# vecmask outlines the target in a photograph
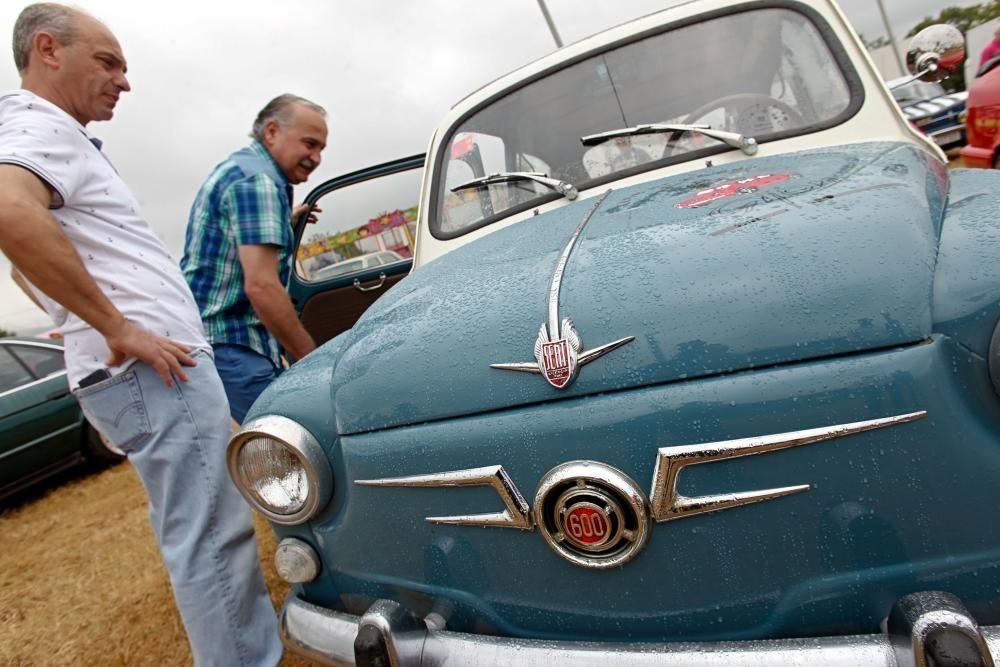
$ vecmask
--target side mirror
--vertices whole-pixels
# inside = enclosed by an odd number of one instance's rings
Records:
[[[908,69],[915,79],[932,82],[938,82],[958,70],[965,58],[965,42],[963,34],[956,28],[948,24],[938,24],[927,27],[914,36],[910,42],[906,57]]]

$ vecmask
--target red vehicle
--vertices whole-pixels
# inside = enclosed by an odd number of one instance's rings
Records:
[[[967,103],[967,144],[961,151],[961,156],[966,166],[974,168],[1000,168],[1000,56],[987,62],[980,69],[970,88]]]

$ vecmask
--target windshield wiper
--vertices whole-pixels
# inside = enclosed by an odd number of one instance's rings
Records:
[[[645,124],[580,137],[584,146],[597,145],[611,139],[620,137],[669,132],[691,132],[698,133],[723,142],[732,147],[737,148],[747,155],[756,155],[758,148],[756,139],[738,133],[713,129],[708,125],[676,124]]]
[[[570,183],[558,179],[550,178],[547,174],[535,172],[499,172],[470,180],[450,189],[453,193],[460,190],[480,187],[493,184],[528,180],[539,183],[557,192],[570,200],[575,200],[578,195],[577,189]]]

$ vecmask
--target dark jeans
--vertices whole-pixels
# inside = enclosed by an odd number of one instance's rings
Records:
[[[231,416],[237,423],[242,424],[252,404],[269,384],[280,375],[283,369],[276,367],[270,359],[245,346],[225,344],[213,345],[216,367],[222,380],[229,403]]]

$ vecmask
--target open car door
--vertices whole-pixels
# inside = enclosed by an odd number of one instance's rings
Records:
[[[288,289],[303,325],[319,345],[351,327],[370,305],[410,271],[424,155],[419,154],[366,168],[325,181],[311,192],[304,201],[311,209],[295,221],[296,255]],[[318,217],[317,223],[306,223],[311,211]]]

